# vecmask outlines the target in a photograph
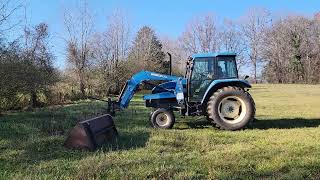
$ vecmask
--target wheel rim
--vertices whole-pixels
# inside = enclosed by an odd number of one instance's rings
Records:
[[[169,124],[169,119],[168,115],[164,113],[161,113],[157,115],[156,119],[156,123],[160,126],[165,126]]]
[[[243,100],[240,98],[236,96],[229,96],[224,98],[223,98],[219,104],[218,109],[219,115],[221,119],[227,123],[234,124],[241,122],[244,118],[246,114],[247,108]]]

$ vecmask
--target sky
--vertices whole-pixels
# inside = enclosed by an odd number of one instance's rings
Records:
[[[108,17],[114,10],[120,10],[126,14],[129,18],[130,23],[133,28],[133,32],[136,32],[141,26],[146,25],[153,27],[157,34],[161,37],[165,36],[173,38],[177,38],[184,30],[187,23],[194,17],[207,14],[211,14],[220,19],[226,18],[236,20],[240,18],[249,9],[255,7],[262,7],[268,9],[272,14],[276,15],[297,14],[311,17],[320,10],[320,0],[243,0],[241,1],[229,0],[160,0],[156,1],[148,0],[88,0],[89,7],[94,21],[96,31],[102,31],[106,28],[108,21]],[[54,65],[62,70],[65,66],[65,44],[63,38],[65,35],[65,29],[63,23],[63,13],[65,9],[74,9],[81,0],[26,0],[27,8],[27,14],[28,24],[35,25],[45,21],[49,25],[50,37],[50,41],[52,46],[52,50],[56,58]]]

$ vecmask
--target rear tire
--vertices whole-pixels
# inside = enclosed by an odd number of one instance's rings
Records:
[[[158,109],[151,113],[150,120],[151,126],[155,128],[167,129],[171,129],[173,126],[175,122],[175,118],[173,112],[167,109],[161,108]]]
[[[238,87],[229,86],[218,90],[211,96],[208,102],[207,106],[207,110],[208,120],[215,124],[218,128],[226,130],[237,130],[244,129],[249,123],[253,121],[255,113],[255,104],[251,96],[248,92],[243,89]]]

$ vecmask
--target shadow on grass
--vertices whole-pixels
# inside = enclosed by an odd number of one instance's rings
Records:
[[[316,127],[320,126],[320,118],[318,119],[313,119],[295,118],[287,118],[289,119],[284,118],[282,119],[274,119],[266,120],[262,119],[260,120],[258,119],[249,126],[248,129],[272,129],[270,128],[279,129],[284,129],[301,128]]]
[[[320,125],[320,118],[313,119],[295,118],[284,118],[280,119],[258,119],[249,125],[247,129],[285,129],[302,128],[306,128],[319,127]],[[187,127],[179,128],[180,127],[176,128],[180,130],[189,129],[199,129],[214,128],[212,124],[209,122],[205,120],[200,120],[202,121],[181,121],[178,123],[183,123],[187,125]]]
[[[95,107],[92,105],[81,104],[77,105],[73,105],[55,109],[42,109],[36,112],[23,112],[11,113],[0,117],[0,156],[5,157],[1,163],[2,169],[8,172],[14,172],[16,168],[21,169],[44,162],[59,160],[66,161],[76,161],[92,155],[92,152],[65,149],[62,145],[66,136],[68,131],[79,121],[97,116],[97,114],[103,113],[103,105]],[[149,132],[143,129],[131,129],[122,131],[120,127],[120,135],[117,141],[106,145],[99,150],[106,151],[117,151],[133,149],[144,147],[149,138]]]
[[[199,121],[189,121],[184,123],[189,127],[187,128],[179,128],[182,129],[201,129],[212,128],[212,123],[211,123],[206,120],[200,120],[202,121],[197,120]]]
[[[15,152],[15,150],[22,150],[21,154],[17,154],[14,158],[3,159],[1,164],[5,165],[4,170],[11,172],[14,172],[15,168],[22,169],[27,168],[31,166],[40,164],[45,162],[46,163],[57,161],[62,161],[69,162],[78,161],[89,156],[91,156],[96,153],[94,152],[82,150],[74,150],[63,148],[64,136],[47,136],[45,137],[37,138],[32,141],[26,142],[21,145],[19,144],[19,140],[12,141],[6,146],[0,148],[0,149],[4,151],[2,155],[7,154],[5,153]],[[106,144],[102,147],[97,149],[96,151],[102,151],[105,153],[112,151],[132,150],[145,147],[150,135],[148,132],[143,131],[139,131],[127,132],[120,133],[118,138],[112,142]]]
[[[112,142],[103,146],[101,149],[106,152],[107,151],[115,151],[130,150],[134,149],[141,148],[145,147],[148,141],[151,133],[144,131],[140,130],[142,131],[124,132],[119,132],[119,136]]]

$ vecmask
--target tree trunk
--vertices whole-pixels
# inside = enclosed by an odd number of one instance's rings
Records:
[[[85,81],[85,72],[84,72],[82,67],[79,71],[79,79],[80,83],[79,81],[79,86],[81,94],[81,99],[84,99],[86,97],[85,88],[86,88]]]
[[[257,84],[257,63],[255,63],[257,62],[253,63],[254,68],[253,66],[254,70],[254,83]]]
[[[80,85],[81,97],[82,99],[85,98],[85,85],[82,78],[81,80],[80,78]]]
[[[37,100],[37,93],[35,91],[31,91],[31,100],[30,98],[31,102],[30,100],[30,105],[32,108],[36,108],[38,105],[39,104]]]

